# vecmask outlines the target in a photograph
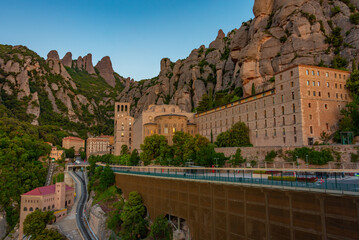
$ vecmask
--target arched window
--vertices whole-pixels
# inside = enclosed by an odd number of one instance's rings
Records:
[[[45,208],[44,206],[43,211],[46,211],[46,207]]]
[[[68,204],[71,204],[71,200],[70,201],[69,199]]]
[[[27,207],[24,207],[24,211],[27,211],[28,210]]]
[[[31,206],[29,210],[31,213],[33,210],[33,208]]]
[[[34,209],[37,210],[39,210],[39,208]]]
[[[52,205],[52,209],[54,209],[54,207],[56,206]]]
[[[49,205],[47,209],[50,210],[50,206]]]

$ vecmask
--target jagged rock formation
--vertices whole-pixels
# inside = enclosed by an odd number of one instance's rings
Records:
[[[115,81],[114,72],[110,58],[111,57],[105,56],[97,63],[96,68],[97,68],[99,72],[101,77],[103,77],[110,86],[114,87],[116,83]]]
[[[72,54],[71,52],[67,52],[61,61],[64,66],[71,68],[72,66]]]
[[[186,111],[191,111],[197,108],[204,94],[216,99],[220,96],[231,96],[235,93],[235,97],[251,95],[252,89],[259,92],[272,87],[270,80],[274,73],[296,64],[306,64],[339,67],[350,69],[351,65],[350,61],[354,58],[358,59],[359,49],[359,26],[351,23],[350,16],[358,11],[358,1],[322,0],[256,0],[253,9],[255,18],[243,23],[241,27],[226,34],[220,29],[216,38],[208,47],[202,46],[192,51],[187,58],[173,62],[166,58],[162,59],[160,72],[157,77],[136,82],[129,78],[124,78],[114,72],[110,58],[106,56],[93,67],[91,53],[72,61],[72,53],[67,53],[61,61],[56,51],[51,51],[45,61],[28,49],[20,46],[2,46],[6,49],[0,52],[0,91],[8,96],[15,96],[18,101],[26,100],[25,108],[27,113],[33,116],[33,124],[42,124],[41,117],[50,110],[66,117],[72,122],[86,123],[86,126],[92,126],[104,121],[111,127],[112,110],[115,101],[131,102],[131,114],[136,117],[151,104],[176,104]],[[36,108],[37,98],[40,106]]]

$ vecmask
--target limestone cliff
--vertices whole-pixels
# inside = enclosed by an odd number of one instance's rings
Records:
[[[51,109],[55,114],[63,114],[71,121],[91,127],[102,123],[109,133],[112,126],[113,106],[115,101],[131,102],[131,114],[136,117],[151,104],[176,104],[186,111],[194,111],[205,93],[215,99],[219,96],[231,96],[235,93],[236,97],[251,95],[252,91],[259,92],[272,86],[269,80],[274,73],[296,64],[308,64],[350,69],[351,59],[358,59],[359,47],[359,25],[354,25],[350,19],[351,15],[358,14],[359,2],[354,0],[256,0],[253,9],[255,18],[243,23],[237,28],[226,34],[220,29],[216,38],[208,47],[202,46],[192,51],[187,58],[173,62],[167,58],[161,59],[159,76],[137,82],[129,78],[124,78],[114,72],[110,58],[105,56],[93,67],[91,54],[73,60],[70,52],[61,59],[56,51],[51,51],[46,61],[33,52],[22,46],[6,46],[0,53],[0,88],[2,97],[11,109],[8,96],[16,96],[16,100],[26,100],[25,112],[31,115],[33,124],[45,124],[41,119]]]

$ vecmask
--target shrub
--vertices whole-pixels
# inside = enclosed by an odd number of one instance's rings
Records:
[[[310,14],[306,12],[301,11],[302,16],[306,17],[310,24],[313,25],[315,23],[316,19],[315,15],[311,14]]]
[[[266,156],[265,157],[265,161],[268,162],[273,162],[273,161],[277,155],[277,152],[273,150],[269,152],[268,152]]]
[[[331,13],[332,17],[339,13],[340,11],[341,13],[341,10],[339,6],[335,6],[335,7],[331,9]]]
[[[359,23],[359,13],[354,13],[356,14],[352,14],[350,17],[350,20],[352,24],[358,25]]]
[[[286,37],[285,35],[281,37],[280,40],[281,43],[285,43],[287,40],[287,35]]]

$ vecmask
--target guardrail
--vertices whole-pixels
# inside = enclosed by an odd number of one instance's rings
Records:
[[[312,190],[326,192],[334,191],[338,193],[347,194],[359,193],[359,177],[358,179],[358,183],[346,183],[343,179],[350,175],[354,175],[355,171],[351,170],[336,170],[314,169],[304,169],[300,170],[296,169],[248,169],[214,168],[200,168],[154,167],[142,167],[120,166],[111,165],[111,167],[115,173],[122,173],[138,175],[161,177],[184,179],[190,179],[202,181],[214,181],[232,183],[253,184],[257,184],[275,187],[286,188],[292,188]],[[267,179],[272,176],[276,176],[281,180],[276,180],[276,178]],[[285,178],[291,174],[296,177]],[[103,164],[97,164],[101,166],[106,166]],[[313,179],[317,180],[313,183]]]

